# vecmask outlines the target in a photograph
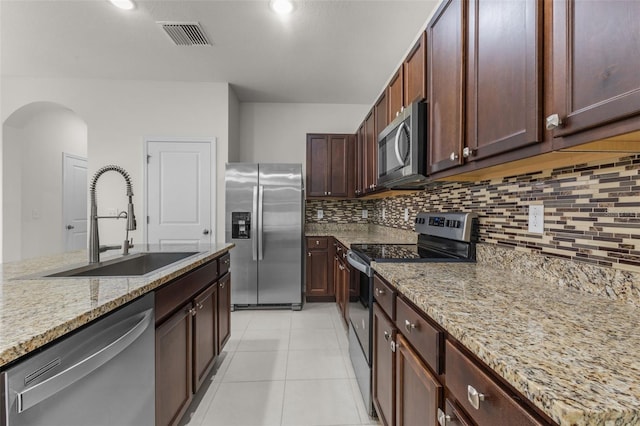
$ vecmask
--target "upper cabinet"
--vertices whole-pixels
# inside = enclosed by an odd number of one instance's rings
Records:
[[[428,85],[429,117],[428,173],[434,173],[454,167],[462,164],[462,152],[464,141],[464,125],[463,104],[465,83],[464,76],[464,15],[467,2],[459,0],[445,0],[439,8],[434,17],[427,27],[429,80]]]
[[[354,186],[352,182],[353,176],[353,135],[343,134],[307,134],[307,198],[318,197],[343,198],[353,197]]]
[[[408,54],[403,66],[404,74],[404,106],[410,105],[412,102],[424,100],[427,96],[426,87],[426,33],[423,32],[422,35]]]
[[[553,129],[553,137],[570,135],[580,131],[599,126],[640,113],[640,26],[637,19],[640,15],[640,1],[593,1],[553,0],[553,109],[547,117],[547,128]]]
[[[377,136],[375,132],[375,111],[372,109],[364,120],[364,133],[365,165],[364,169],[365,173],[364,178],[364,192],[365,194],[376,190],[377,184]]]
[[[468,21],[466,119],[466,147],[463,151],[463,157],[471,157],[467,161],[481,159],[542,141],[541,109],[542,77],[541,45],[542,41],[542,2],[535,0],[507,1],[476,1],[469,2]]]
[[[403,78],[404,80],[403,67],[401,66],[391,79],[387,88],[387,98],[388,118],[387,122],[391,122],[400,112],[405,105],[403,97],[404,93],[404,85]]]

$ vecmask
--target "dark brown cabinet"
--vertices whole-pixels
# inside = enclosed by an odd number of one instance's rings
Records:
[[[329,243],[329,237],[307,237],[306,242],[307,253],[306,260],[306,297],[307,301],[313,301],[330,300],[334,298],[333,277],[333,260],[330,256]]]
[[[350,281],[350,271],[348,263],[346,261],[346,255],[347,249],[340,243],[336,240],[334,243],[335,245],[334,266],[333,271],[336,303],[338,307],[341,317],[346,326],[348,323],[348,311],[349,303]]]
[[[366,154],[364,126],[365,128],[364,121],[359,127],[356,134],[355,161],[355,175],[354,179],[355,183],[355,187],[354,194],[357,196],[364,195],[365,179],[366,170],[365,172]]]
[[[410,426],[419,424],[426,426],[436,426],[438,422],[437,417],[438,409],[441,405],[442,391],[442,386],[425,365],[417,354],[409,345],[402,335],[398,333],[396,341],[396,426]]]
[[[593,1],[553,0],[553,106],[547,127],[553,129],[553,137],[569,135],[587,129],[605,124],[640,113],[640,52],[638,48],[640,29],[636,18],[640,15],[640,1]],[[563,122],[558,127],[554,123],[554,115]]]
[[[523,147],[542,140],[541,94],[542,90],[542,10],[543,2],[535,0],[523,0],[514,2],[474,1],[469,2],[468,24],[466,115],[467,125],[466,146],[462,154],[468,161],[477,160]],[[452,147],[451,152],[458,152]]]
[[[421,37],[418,40],[407,56],[404,63],[404,105],[406,106],[415,101],[421,101],[427,97],[426,88],[426,33],[422,33]]]
[[[353,197],[353,152],[354,148],[353,135],[341,134],[307,134],[307,197],[320,197],[343,198]]]
[[[231,334],[231,323],[230,319],[231,307],[231,276],[228,272],[219,279],[218,286],[218,299],[217,297],[218,307],[217,318],[218,332],[217,349],[219,354],[229,339]]]
[[[188,407],[192,399],[193,392],[192,382],[192,306],[190,302],[156,328],[155,356],[156,360],[156,426],[176,425]]]
[[[399,70],[392,77],[387,88],[388,116],[388,120],[389,124],[400,112],[405,105],[403,97],[404,95],[404,78],[403,67],[401,66]]]
[[[375,132],[375,116],[373,108],[364,120],[364,147],[365,153],[364,172],[365,172],[363,181],[364,187],[363,189],[365,193],[369,193],[375,191],[377,187],[378,170],[377,169],[377,138]]]
[[[464,18],[467,2],[460,0],[445,0],[441,5],[427,28],[429,80],[428,85],[429,119],[428,173],[433,174],[462,164],[462,152],[464,144],[464,99],[465,93],[464,44]]]
[[[221,257],[220,269],[217,259],[212,260],[159,288],[155,293],[156,335],[156,426],[177,425],[193,398],[193,394],[198,390],[213,367],[216,359],[230,335],[230,292],[229,257],[228,253]],[[226,272],[219,282],[219,270]],[[220,283],[224,283],[223,290],[220,289]]]
[[[394,346],[396,339],[396,334],[397,330],[392,322],[387,316],[378,303],[374,303],[373,320],[373,353],[372,368],[373,372],[372,393],[373,402],[379,419],[383,425],[388,426],[393,425],[395,421],[395,363]]]

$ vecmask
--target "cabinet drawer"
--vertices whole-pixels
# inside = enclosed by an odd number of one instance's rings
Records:
[[[198,293],[218,278],[218,262],[213,260],[160,288],[155,294],[155,308],[156,324],[159,324],[166,317],[195,296]]]
[[[493,378],[488,375],[471,359],[449,341],[446,341],[446,386],[458,403],[477,424],[510,425],[526,426],[531,425],[543,425],[515,400],[518,396],[504,390]]]
[[[309,237],[306,239],[307,249],[310,250],[326,250],[328,247],[328,237]]]
[[[441,374],[442,366],[443,332],[437,329],[429,323],[426,319],[403,300],[398,298],[396,304],[396,325],[400,331],[436,374]]]
[[[375,300],[391,320],[394,320],[396,316],[395,307],[395,303],[397,292],[391,286],[386,283],[376,274],[374,277],[374,283],[373,287],[374,295]]]
[[[218,269],[219,269],[218,276],[221,276],[228,272],[230,268],[230,253],[227,252],[227,253],[222,256],[218,259],[219,264]]]

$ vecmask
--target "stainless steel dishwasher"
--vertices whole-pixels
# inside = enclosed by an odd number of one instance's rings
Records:
[[[12,366],[2,373],[2,425],[7,426],[100,426],[104,425],[133,426],[152,426],[155,422],[155,372],[154,351],[155,345],[153,297],[151,293],[90,324],[79,331]]]

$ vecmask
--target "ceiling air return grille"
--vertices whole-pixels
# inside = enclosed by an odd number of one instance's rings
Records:
[[[157,22],[164,30],[177,46],[199,46],[212,45],[198,22],[184,23],[186,22]]]

